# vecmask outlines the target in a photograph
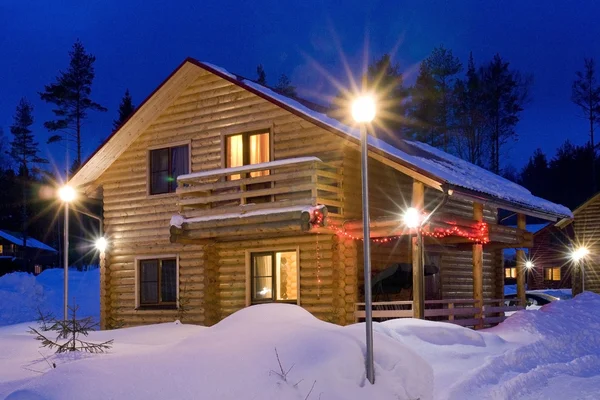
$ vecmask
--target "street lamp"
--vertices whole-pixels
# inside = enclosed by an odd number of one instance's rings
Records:
[[[535,265],[531,262],[533,261],[527,260],[525,263],[525,267],[527,270],[531,270],[534,266]]]
[[[586,291],[585,290],[585,271],[583,261],[589,254],[590,252],[588,248],[584,246],[581,246],[572,250],[571,257],[575,264],[579,264],[581,271],[581,280],[582,292]]]
[[[376,112],[376,107],[375,102],[372,96],[365,95],[357,98],[352,105],[352,115],[356,123],[358,123],[360,128],[361,150],[362,199],[363,217],[363,241],[364,263],[365,307],[366,343],[366,376],[370,383],[374,384],[373,334],[372,317],[372,299],[371,276],[370,239],[368,192],[368,138],[367,125],[374,119]]]
[[[64,320],[68,320],[68,269],[69,263],[68,258],[69,236],[69,203],[75,200],[76,196],[76,192],[72,187],[65,185],[58,190],[59,198],[64,202],[64,232],[63,251],[64,273],[64,297],[63,301],[64,311]]]
[[[97,250],[101,253],[104,253],[106,249],[108,244],[106,239],[103,237],[99,237],[95,242],[95,246]]]

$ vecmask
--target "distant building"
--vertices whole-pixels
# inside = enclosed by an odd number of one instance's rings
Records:
[[[56,264],[58,254],[56,250],[40,241],[28,236],[26,239],[26,245],[27,251],[23,251],[23,238],[20,233],[4,230],[0,230],[0,276],[7,273],[17,271],[31,272],[36,274],[40,273],[43,269]],[[29,262],[25,262],[24,257],[26,253]]]
[[[567,226],[562,229],[553,224],[549,224],[544,228],[534,234],[534,245],[531,251],[531,258],[533,263],[533,267],[528,273],[527,279],[529,289],[545,289],[572,288],[572,263],[570,259],[570,253],[573,236],[572,225]]]

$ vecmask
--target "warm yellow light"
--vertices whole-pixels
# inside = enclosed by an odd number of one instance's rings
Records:
[[[67,185],[61,187],[58,191],[59,198],[64,202],[70,202],[74,200],[76,196],[76,194],[75,190],[71,187]]]
[[[101,237],[96,240],[95,245],[96,249],[101,252],[105,252],[105,251],[107,247],[107,240],[103,237]]]
[[[573,251],[571,256],[573,260],[573,261],[577,262],[581,260],[586,257],[589,253],[589,249],[586,249],[588,248],[582,246],[578,248]]]
[[[532,262],[532,261],[529,260],[525,262],[525,268],[528,269],[532,269],[534,265]]]
[[[354,120],[358,123],[367,123],[371,122],[374,118],[376,113],[376,107],[375,102],[372,96],[361,96],[355,100],[352,104],[352,115]]]
[[[410,207],[405,212],[403,217],[403,221],[407,228],[416,228],[420,226],[421,222],[421,217],[420,212],[416,208]]]

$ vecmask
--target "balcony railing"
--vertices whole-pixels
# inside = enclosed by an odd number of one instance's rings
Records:
[[[177,178],[178,186],[176,191],[179,196],[179,211],[191,216],[210,215],[222,212],[233,212],[240,209],[246,210],[307,205],[314,206],[322,204],[327,206],[330,214],[341,214],[342,200],[341,175],[338,168],[323,162],[315,157],[303,157],[243,166],[205,171],[183,175]]]

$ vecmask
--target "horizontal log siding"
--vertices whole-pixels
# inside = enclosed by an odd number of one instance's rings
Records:
[[[186,322],[211,325],[240,307],[240,298],[236,291],[240,285],[239,276],[232,272],[235,268],[230,265],[235,259],[225,258],[222,265],[211,265],[212,260],[219,260],[218,246],[206,249],[201,245],[173,245],[169,243],[169,220],[177,211],[175,194],[154,196],[147,196],[147,152],[149,147],[166,146],[174,142],[191,141],[191,172],[221,168],[221,134],[225,131],[240,131],[261,126],[273,129],[273,151],[275,160],[303,156],[316,156],[327,162],[341,165],[342,151],[347,142],[335,135],[315,126],[251,93],[209,73],[205,72],[176,98],[149,127],[95,182],[103,187],[105,231],[111,242],[102,276],[105,283],[101,298],[103,325],[106,320],[121,319],[129,326],[174,320],[178,314],[174,311],[135,311],[135,256],[176,253],[180,255],[180,283],[190,301]],[[310,269],[315,264],[313,251],[308,250],[315,244],[304,244],[303,260],[308,269],[302,272],[306,281],[305,292],[307,307],[323,319],[332,314],[331,238],[324,240],[326,271],[323,278],[327,285],[319,301],[315,300],[314,278]],[[252,244],[244,241],[243,246]]]
[[[528,289],[562,288],[571,288],[571,271],[572,265],[568,257],[567,251],[570,245],[569,240],[562,231],[554,227],[546,227],[534,235],[534,245],[531,250],[531,257],[534,267],[527,274],[527,285]],[[544,278],[544,269],[551,267],[561,267],[561,281],[546,281]]]
[[[216,253],[218,297],[220,313],[217,318],[222,319],[246,306],[246,250],[259,251],[269,251],[276,248],[294,250],[299,246],[300,258],[299,262],[300,274],[300,305],[322,320],[343,324],[347,322],[347,317],[351,317],[351,312],[346,307],[346,290],[348,285],[349,301],[354,293],[351,288],[355,283],[353,279],[346,281],[346,248],[340,248],[338,237],[332,235],[318,234],[291,237],[216,243],[215,248]],[[351,248],[348,256],[353,257]],[[350,259],[348,268],[353,267]],[[339,262],[343,258],[344,264]]]
[[[600,197],[576,213],[574,221],[575,245],[586,245],[590,252],[584,263],[585,272],[584,276],[585,288],[586,291],[592,291],[600,294],[600,241],[597,240],[600,233]],[[581,279],[579,274],[575,274],[574,279]],[[572,285],[577,285],[574,281]]]
[[[467,251],[455,249],[449,249],[441,254],[442,264],[441,271],[442,299],[473,299],[473,272],[472,251]],[[493,299],[497,294],[497,271],[499,264],[497,263],[493,252],[484,251],[483,260],[483,299]]]

